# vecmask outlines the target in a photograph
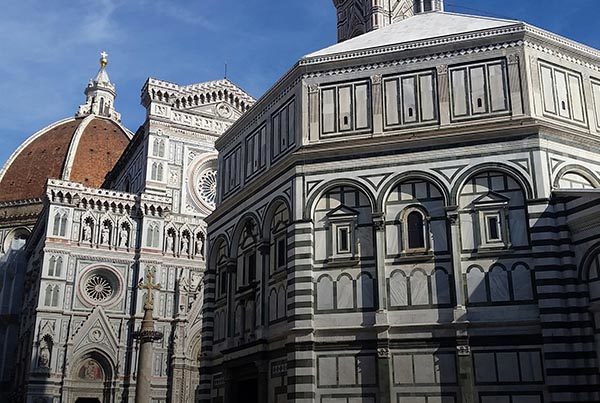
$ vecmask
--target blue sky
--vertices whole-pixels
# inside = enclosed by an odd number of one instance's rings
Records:
[[[0,162],[4,162],[20,143],[36,131],[57,120],[73,115],[84,98],[83,91],[87,82],[97,72],[99,52],[105,49],[109,54],[109,73],[118,90],[116,106],[123,116],[123,123],[133,131],[144,121],[144,111],[139,102],[140,89],[148,76],[184,84],[188,84],[222,78],[226,62],[230,79],[258,98],[303,55],[335,43],[336,39],[335,11],[331,0],[21,0],[3,2],[0,18]],[[445,0],[449,11],[520,19],[600,49],[600,27],[596,18],[600,11],[600,0]]]

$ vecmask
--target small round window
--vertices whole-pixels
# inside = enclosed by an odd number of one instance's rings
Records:
[[[110,305],[119,297],[122,287],[122,281],[119,275],[112,269],[105,267],[95,267],[85,271],[79,284],[80,292],[84,300],[90,305]]]

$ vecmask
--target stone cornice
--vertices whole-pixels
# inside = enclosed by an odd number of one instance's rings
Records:
[[[299,65],[309,65],[327,63],[337,61],[367,57],[390,53],[400,52],[436,46],[452,45],[452,49],[456,49],[456,43],[476,40],[504,35],[519,33],[524,33],[527,26],[523,23],[518,23],[505,27],[487,30],[469,32],[441,37],[380,47],[361,49],[355,51],[339,53],[328,55],[310,57],[306,57],[300,60]]]

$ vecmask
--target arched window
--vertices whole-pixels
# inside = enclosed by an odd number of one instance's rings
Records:
[[[59,297],[60,289],[58,285],[56,287],[55,285],[52,295],[52,304],[50,304],[54,307],[57,307],[59,303]]]
[[[416,269],[411,273],[410,280],[410,305],[414,306],[423,305],[430,305],[430,301],[428,283],[428,277],[421,269]]]
[[[51,306],[52,300],[52,294],[53,288],[51,285],[47,285],[45,292],[44,305],[47,306]]]
[[[317,282],[317,310],[330,310],[334,309],[334,305],[333,282],[329,276],[325,275],[319,278]]]
[[[62,237],[66,236],[67,222],[67,214],[63,214],[61,218],[60,230],[59,235]]]
[[[452,303],[451,296],[451,285],[448,274],[445,270],[440,268],[436,268],[432,274],[431,277],[432,301],[433,305],[448,305]]]
[[[151,168],[151,180],[158,180],[158,164],[155,162],[153,162]]]
[[[426,229],[424,216],[419,210],[414,210],[407,215],[406,233],[407,231],[407,249],[411,250],[424,249],[426,248],[425,237],[425,233]]]
[[[473,303],[484,303],[488,301],[487,294],[487,287],[485,279],[485,274],[481,268],[476,266],[473,266],[468,269],[466,274],[468,295],[468,302],[472,304]]]
[[[366,272],[360,274],[356,283],[357,304],[357,308],[362,309],[370,309],[375,307],[375,298],[374,289],[375,285],[372,275]]]
[[[54,276],[55,274],[56,259],[53,255],[53,257],[51,257],[49,261],[48,276]]]
[[[488,273],[490,296],[491,302],[503,302],[510,301],[510,297],[508,277],[508,273],[504,267],[498,266],[494,266]]]
[[[147,230],[146,239],[147,237],[146,244],[148,247],[152,247],[153,245],[152,241],[153,237],[153,226],[152,225],[148,226]]]
[[[156,224],[155,223],[153,230],[153,240],[152,240],[154,248],[159,246],[160,236],[160,230],[158,225]]]
[[[405,273],[399,270],[398,270],[391,274],[388,285],[389,283],[390,307],[404,307],[408,306],[408,284],[407,277]]]
[[[159,162],[157,169],[157,176],[156,180],[161,181],[163,180],[163,164],[160,164]]]
[[[286,290],[282,287],[280,287],[277,296],[277,318],[280,319],[286,317],[286,310],[287,312],[286,302],[287,298],[286,297]]]
[[[164,157],[165,155],[165,142],[164,140],[160,140],[159,144],[158,155],[160,157]]]
[[[516,301],[530,301],[534,299],[533,284],[533,280],[532,273],[528,267],[523,264],[519,264],[512,268],[511,277],[513,289],[514,299]]]
[[[56,214],[54,218],[53,229],[53,235],[55,236],[59,236],[60,226],[60,222],[61,216],[60,214]]]
[[[62,257],[58,257],[56,260],[55,265],[54,275],[59,278],[62,274],[62,269],[63,261]]]
[[[54,236],[59,236],[63,237],[66,236],[67,218],[67,214],[64,212],[57,212],[54,217],[53,228],[53,232],[52,232]]]
[[[276,320],[277,320],[278,314],[277,309],[278,297],[277,292],[275,288],[273,288],[270,293],[269,298],[269,321],[272,322]]]
[[[337,300],[336,309],[354,309],[354,298],[353,281],[351,277],[347,274],[343,274],[336,280],[336,292]]]
[[[155,248],[159,247],[160,235],[160,229],[158,224],[154,223],[150,223],[147,229],[146,236],[147,234],[146,245],[149,247]]]

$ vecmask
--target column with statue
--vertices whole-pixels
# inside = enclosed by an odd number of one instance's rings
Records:
[[[154,329],[154,320],[153,316],[154,300],[154,290],[160,290],[160,284],[155,283],[155,268],[148,267],[144,279],[139,281],[138,290],[146,290],[144,301],[144,314],[140,329],[134,333],[134,337],[139,341],[139,347],[135,401],[137,403],[149,403],[151,398],[152,363],[153,361],[153,343],[163,338],[162,333]]]

